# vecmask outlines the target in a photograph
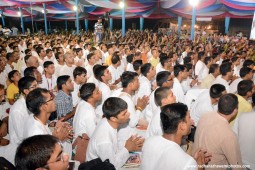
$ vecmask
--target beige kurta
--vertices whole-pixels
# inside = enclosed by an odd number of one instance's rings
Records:
[[[240,149],[238,141],[236,136],[234,132],[233,132],[229,123],[226,119],[215,112],[211,112],[206,114],[200,118],[197,128],[195,138],[193,153],[199,149],[199,148],[203,148],[207,150],[208,152],[212,154],[212,156],[211,160],[208,165],[210,166],[210,165],[214,166],[213,169],[225,169],[227,168],[220,165],[242,165]],[[232,169],[236,169],[234,168],[232,167]]]

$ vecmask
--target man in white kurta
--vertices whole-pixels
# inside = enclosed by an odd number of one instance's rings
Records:
[[[100,157],[102,161],[109,159],[112,164],[118,169],[122,167],[125,163],[129,157],[129,153],[127,149],[124,147],[123,148],[119,150],[118,148],[117,139],[117,129],[114,129],[108,122],[106,118],[103,118],[102,120],[96,128],[96,129],[92,137],[89,142],[89,144],[87,150],[86,157],[87,161],[89,161],[97,158]]]
[[[142,157],[141,170],[155,170],[172,169],[181,170],[188,169],[192,169],[196,170],[197,168],[197,164],[195,160],[190,156],[186,153],[183,150],[178,144],[172,141],[166,139],[161,136],[152,136],[146,140],[142,150]]]
[[[74,134],[74,138],[75,140],[78,136],[82,136],[83,134],[87,134],[90,139],[96,127],[96,119],[95,108],[89,103],[83,100],[81,100],[78,105],[74,117],[73,122]]]

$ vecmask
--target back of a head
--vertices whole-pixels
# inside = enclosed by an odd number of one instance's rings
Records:
[[[96,88],[95,84],[93,83],[86,83],[84,84],[83,84],[79,90],[80,94],[80,98],[85,101],[89,101],[87,100],[92,96],[94,91]]]
[[[134,72],[126,71],[121,75],[121,79],[122,87],[125,88],[127,87],[129,83],[133,82],[134,79],[136,79],[134,78],[138,76],[138,74]]]
[[[232,64],[228,62],[221,64],[220,69],[220,73],[224,76],[229,72],[230,72],[232,68],[231,69],[232,65]]]
[[[237,88],[237,93],[241,96],[246,96],[248,92],[252,92],[253,86],[254,84],[252,80],[243,80],[239,82]]]
[[[254,61],[253,61],[249,59],[247,60],[245,60],[243,64],[243,67],[249,67],[254,65]]]
[[[24,76],[28,76],[35,77],[34,72],[35,69],[38,69],[35,67],[27,67],[24,71]]]
[[[242,67],[239,72],[241,78],[243,78],[251,72],[252,72],[252,69],[248,67]]]
[[[133,62],[133,67],[135,71],[139,70],[140,66],[141,67],[143,63],[142,64],[142,60],[137,60]]]
[[[198,53],[198,60],[200,60],[205,56],[205,52],[202,52],[202,51]]]
[[[158,106],[162,106],[162,101],[161,103],[162,99],[163,99],[167,97],[168,96],[168,92],[169,88],[165,87],[160,87],[156,89],[154,94],[155,104]]]
[[[30,89],[29,88],[34,81],[35,81],[37,80],[33,77],[29,76],[25,76],[21,78],[18,83],[19,92],[24,94],[24,90],[26,89]]]
[[[215,72],[219,67],[219,65],[217,64],[211,64],[209,70],[209,75],[211,72],[211,74],[215,73]]]
[[[228,94],[224,94],[224,95],[220,97],[218,104],[218,112],[225,115],[230,115],[234,110],[238,108],[238,99],[236,95],[229,93]]]
[[[127,109],[127,104],[123,99],[116,97],[109,97],[104,103],[102,108],[104,117],[107,117],[105,118],[110,119],[112,117],[117,117],[118,114],[123,111]]]
[[[162,129],[164,133],[169,134],[174,134],[177,132],[179,123],[181,122],[185,122],[186,121],[186,117],[188,109],[186,105],[182,103],[174,103],[162,107],[161,110],[160,116],[162,125]]]
[[[179,74],[181,72],[185,70],[185,66],[183,65],[175,65],[174,68],[174,75],[176,78]]]
[[[134,54],[129,54],[126,58],[126,59],[128,63],[132,63],[134,56]]]
[[[39,168],[43,168],[46,164],[47,166],[47,162],[50,158],[53,152],[57,143],[58,143],[58,139],[52,135],[37,135],[24,139],[21,144],[18,146],[15,157],[15,165],[18,170],[32,170]]]
[[[151,70],[149,69],[153,66],[149,63],[146,63],[142,65],[141,68],[141,72],[143,76],[147,77],[147,73]]]
[[[66,83],[70,77],[71,76],[65,75],[61,75],[63,76],[59,76],[57,79],[57,86],[58,90],[62,90],[62,85]]]
[[[112,64],[117,64],[120,60],[120,59],[119,55],[115,54],[117,55],[113,55],[111,59]]]
[[[28,95],[26,97],[26,103],[28,110],[36,116],[40,114],[40,106],[45,102],[45,98],[43,94],[49,93],[50,92],[46,89],[41,88],[37,88],[28,93]]]
[[[220,98],[218,97],[222,96],[223,92],[227,90],[226,89],[224,85],[220,84],[215,84],[211,86],[210,89],[210,97],[214,99],[216,98]]]
[[[162,87],[164,83],[168,81],[170,75],[171,75],[169,71],[163,71],[159,72],[156,76],[156,80],[157,86],[161,87],[161,85]]]
[[[103,80],[102,81],[102,76],[104,76],[104,74],[105,70],[109,67],[105,66],[99,65],[101,66],[96,67],[94,70],[94,74],[96,79],[102,82]]]

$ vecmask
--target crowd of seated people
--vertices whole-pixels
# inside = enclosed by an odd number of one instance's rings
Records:
[[[67,169],[70,161],[83,165],[99,158],[106,164],[106,160],[117,169],[122,169],[133,152],[138,153],[140,161],[139,168],[143,170],[168,169],[182,169],[225,168],[240,169],[246,167],[250,169],[255,169],[254,132],[255,125],[253,121],[255,117],[254,106],[255,98],[254,77],[255,57],[255,48],[246,38],[223,35],[212,35],[208,34],[196,35],[193,41],[189,40],[189,35],[168,34],[164,32],[159,32],[128,30],[125,37],[115,36],[118,31],[113,31],[109,42],[94,43],[92,32],[75,35],[65,32],[47,35],[41,34],[33,36],[0,37],[0,156],[18,169]]]

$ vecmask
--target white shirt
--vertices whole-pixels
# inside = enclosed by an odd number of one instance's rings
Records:
[[[222,78],[222,75],[218,75],[220,76],[217,76],[215,80],[213,81],[212,85],[217,84],[221,84],[225,86],[227,93],[231,92],[230,91],[230,87],[228,82]]]
[[[25,122],[23,137],[24,135],[24,138],[26,138],[37,135],[43,134],[47,134],[52,135],[52,134],[47,124],[46,125],[42,124],[43,123],[35,119],[34,115],[32,113]]]
[[[168,71],[164,69],[161,63],[158,63],[156,67],[156,74],[163,71]]]
[[[133,67],[133,64],[129,63],[128,62],[126,69],[126,71],[136,72],[135,71]]]
[[[165,169],[178,170],[197,169],[197,164],[195,160],[191,156],[184,152],[182,148],[176,143],[172,141],[166,139],[161,136],[154,136],[147,139],[146,140],[143,146],[142,151],[142,157],[141,170],[167,170]]]
[[[203,80],[209,73],[209,69],[205,64],[205,68],[204,66],[203,68],[200,72],[200,76],[201,76],[200,80]]]
[[[100,120],[102,118],[103,114],[102,107],[105,100],[111,96],[111,90],[109,86],[104,83],[99,81],[99,83],[98,87],[101,92],[102,92],[102,96],[101,103],[97,106],[96,111],[97,116]]]
[[[244,79],[241,78],[239,78],[235,79],[230,85],[229,88],[229,92],[232,93],[237,93],[237,87],[239,83],[240,82]]]
[[[25,98],[22,95],[13,105],[10,110],[9,119],[9,127],[10,143],[13,143],[17,145],[21,143],[21,142],[24,138],[23,134],[24,134],[25,121],[28,119],[29,115],[26,104]]]
[[[161,125],[160,113],[161,111],[160,107],[156,107],[158,108],[153,112],[154,114],[150,122],[146,133],[146,137],[157,136],[163,135],[163,131]]]
[[[198,76],[198,80],[200,80],[201,82],[202,78],[200,75],[202,73],[199,73],[203,70],[201,69],[205,69],[203,68],[207,66],[200,60],[198,60],[195,66],[195,75]]]
[[[90,139],[96,127],[96,119],[95,108],[89,103],[83,100],[81,100],[77,106],[73,121],[74,133],[74,139],[78,137],[78,136],[82,136],[83,133],[87,134]]]
[[[177,102],[181,102],[185,104],[185,97],[183,89],[181,85],[181,84],[177,78],[174,78],[173,81],[173,88],[172,90],[175,96],[176,96],[176,100]]]
[[[144,96],[150,96],[151,92],[151,83],[149,79],[148,81],[148,78],[142,75],[142,76],[139,77],[139,81],[140,85],[136,95],[136,99],[141,98]]]
[[[94,83],[96,86],[97,88],[99,86],[99,82],[94,76],[94,74],[88,78],[87,83]]]
[[[234,131],[237,135],[239,142],[241,153],[242,161],[244,165],[250,165],[249,169],[255,169],[255,154],[254,149],[255,151],[255,144],[254,146],[255,140],[255,136],[254,132],[255,126],[254,122],[255,118],[255,112],[249,112],[247,113],[243,113],[236,119],[234,127],[237,129],[233,129]]]
[[[24,138],[26,138],[37,135],[43,135],[47,134],[52,135],[52,133],[48,126],[48,124],[44,125],[43,123],[38,120],[37,121],[32,113],[25,122],[24,131],[24,135],[23,133]],[[70,155],[72,154],[72,146],[70,142],[66,141],[62,141],[61,144],[62,142],[64,152]]]
[[[125,147],[124,146],[126,141],[130,136],[135,134],[136,132],[136,126],[138,123],[141,113],[140,111],[135,109],[135,104],[133,100],[132,101],[132,96],[125,92],[121,92],[119,96],[117,96],[121,98],[127,103],[128,107],[128,111],[130,114],[130,118],[129,122],[124,124],[119,127],[118,136],[118,140],[119,148]]]
[[[217,109],[215,105],[214,107],[211,103],[210,93],[208,89],[205,89],[198,97],[193,105],[191,110],[190,115],[193,120],[195,124],[196,127],[197,125],[197,124],[199,120],[205,113],[212,112]]]
[[[149,97],[149,102],[145,109],[145,117],[148,123],[150,123],[153,116],[156,112],[155,111],[158,107],[155,102],[155,96],[154,98],[155,92],[157,90],[152,91],[152,92]]]
[[[10,106],[8,102],[2,102],[4,103],[0,103],[0,120],[3,120],[6,116],[7,118],[8,114],[6,110],[9,108],[10,108]]]
[[[92,66],[88,64],[85,68],[87,72],[87,75],[88,79],[92,76],[94,75],[93,70],[93,66]]]
[[[117,69],[111,64],[108,68],[108,69],[111,74],[112,78],[110,82],[112,84],[113,83],[120,78],[120,73],[119,75],[118,67]]]
[[[5,70],[1,72],[0,75],[0,84],[4,85],[5,90],[7,87],[6,80],[8,79],[8,75]]]
[[[69,75],[70,76],[72,80],[74,80],[73,73],[74,70],[76,66],[74,65],[73,65],[70,67],[66,65],[65,65],[60,69],[59,74],[59,76],[65,75]]]
[[[71,92],[73,103],[73,107],[74,107],[79,103],[80,99],[80,97],[78,95],[80,87],[80,85],[78,85],[74,80],[73,82],[74,86],[74,90]]]
[[[7,63],[5,67],[5,70],[8,75],[10,71],[11,72],[13,70],[11,66]]]
[[[107,158],[114,165],[117,170],[121,168],[125,163],[129,157],[129,153],[127,149],[124,147],[119,150],[118,148],[117,139],[117,129],[114,129],[108,122],[106,118],[103,118],[102,120],[96,128],[90,140],[87,148],[86,157],[87,161],[94,160],[92,159],[100,158],[104,162]]]
[[[40,85],[41,88],[46,88],[48,90],[54,90],[54,89],[57,85],[57,79],[55,75],[54,76],[53,74],[51,79],[46,78],[46,77],[43,73],[42,78],[42,83]]]
[[[66,65],[59,65],[58,62],[56,62],[54,63],[55,67],[55,73],[56,77],[59,77],[60,75],[60,70],[62,70],[62,68]]]

